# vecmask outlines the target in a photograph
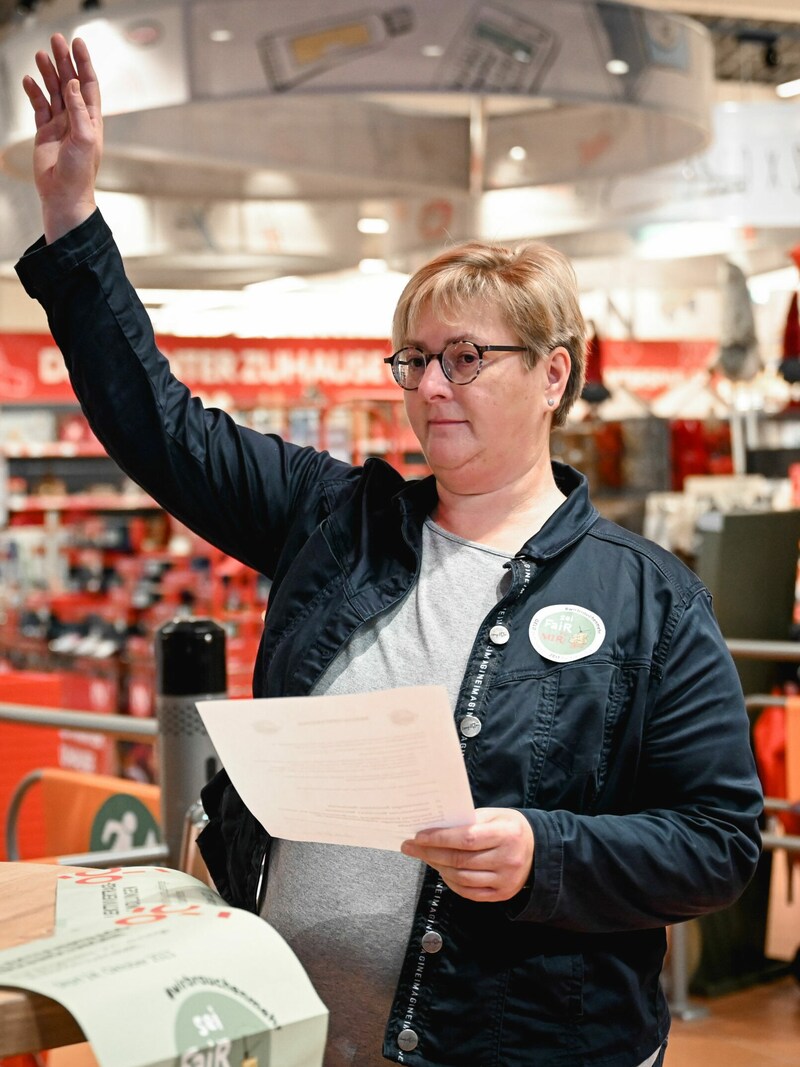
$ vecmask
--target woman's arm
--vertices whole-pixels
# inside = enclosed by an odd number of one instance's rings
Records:
[[[94,204],[94,183],[102,152],[102,123],[99,88],[86,45],[77,38],[72,53],[62,35],[52,37],[53,58],[41,51],[35,57],[47,94],[28,76],[23,83],[35,113],[37,129],[34,157],[35,182],[42,202],[45,236],[16,265],[26,291],[45,307],[51,332],[63,354],[76,395],[97,437],[122,469],[176,518],[224,551],[270,577],[290,520],[304,507],[313,513],[315,496],[310,487],[330,474],[341,477],[347,466],[310,449],[303,449],[239,426],[223,411],[205,408],[170,372],[169,364],[157,348],[150,320],[128,279],[111,233]]]

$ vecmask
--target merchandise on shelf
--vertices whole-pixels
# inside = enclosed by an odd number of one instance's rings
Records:
[[[80,411],[73,408],[0,412],[0,521],[0,671],[21,678],[32,674],[53,679],[57,689],[42,690],[41,706],[149,717],[156,709],[154,642],[157,629],[180,613],[214,618],[226,628],[227,689],[230,697],[248,697],[268,593],[267,580],[208,545],[172,519],[125,477],[103,450]],[[356,464],[378,455],[413,477],[429,473],[403,413],[402,397],[359,395],[331,399],[309,388],[301,399],[282,404],[276,394],[273,407],[260,403],[233,415],[238,421],[264,433],[277,432]],[[158,780],[154,745],[111,740],[107,735],[61,730],[57,746],[43,757],[61,767],[122,775],[144,781]]]

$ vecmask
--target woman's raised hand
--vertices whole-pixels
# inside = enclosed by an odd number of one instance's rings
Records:
[[[37,52],[35,60],[44,84],[44,92],[33,77],[25,75],[23,87],[34,111],[36,126],[33,161],[34,179],[42,205],[45,238],[50,243],[86,219],[95,210],[94,187],[102,153],[103,136],[99,86],[85,42],[78,37],[73,41],[72,52],[64,36],[57,34],[51,38],[52,57],[45,51]]]

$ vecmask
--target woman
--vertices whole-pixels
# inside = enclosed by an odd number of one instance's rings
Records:
[[[549,459],[550,425],[563,421],[583,381],[584,332],[573,271],[562,255],[535,243],[513,251],[476,243],[447,250],[412,277],[397,306],[391,367],[433,476],[410,484],[379,460],[356,469],[327,455],[239,427],[224,413],[203,407],[169,372],[93,198],[102,137],[98,86],[85,45],[58,37],[36,59],[48,95],[29,77],[24,84],[38,122],[34,166],[46,233],[16,267],[29,293],[42,301],[92,428],[118,463],[168,510],[220,548],[273,579],[254,681],[256,697],[343,693],[436,681],[450,693],[477,812],[475,825],[421,832],[397,853],[272,840],[245,808],[223,770],[203,792],[210,821],[199,842],[221,893],[233,904],[260,911],[291,943],[331,1012],[326,1067],[373,1067],[384,1059],[427,1067],[581,1067],[644,1067],[663,1062],[669,1015],[659,983],[667,924],[723,907],[739,896],[758,862],[761,800],[739,682],[701,582],[671,554],[600,517],[589,500],[585,477]]]

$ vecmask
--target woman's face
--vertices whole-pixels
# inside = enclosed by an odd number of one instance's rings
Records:
[[[524,477],[542,464],[549,464],[549,432],[552,408],[546,404],[549,395],[557,404],[566,381],[552,385],[549,356],[539,361],[533,369],[526,368],[523,352],[490,352],[485,355],[481,374],[467,386],[450,383],[437,360],[429,363],[419,388],[404,394],[407,415],[429,464],[439,483],[452,491],[473,494],[496,491]],[[511,330],[495,307],[481,303],[466,306],[443,322],[424,306],[413,326],[413,335],[404,340],[428,353],[439,353],[452,340],[469,340],[479,344],[520,345],[520,338]]]

